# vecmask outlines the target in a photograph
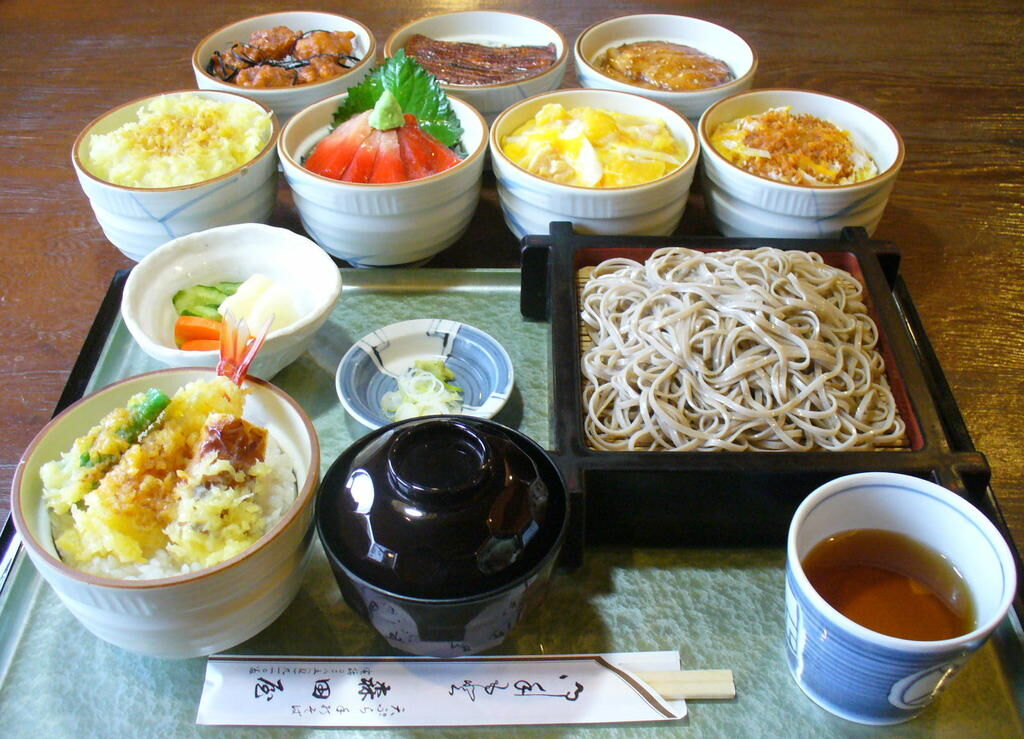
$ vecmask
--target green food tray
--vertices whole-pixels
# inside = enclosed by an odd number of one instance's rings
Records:
[[[358,731],[359,736],[507,736],[872,737],[1016,737],[1024,734],[1021,706],[1024,701],[1020,624],[1014,612],[932,707],[912,722],[888,730],[863,727],[833,717],[805,698],[787,672],[784,648],[784,552],[780,549],[693,549],[589,548],[581,568],[555,574],[547,597],[495,654],[561,654],[678,649],[684,669],[732,669],[738,697],[727,701],[689,701],[689,716],[681,722],[629,725]],[[12,546],[0,599],[0,736],[80,737],[87,736],[314,736],[322,730],[277,728],[212,728],[195,725],[206,659],[166,660],[135,655],[103,642],[82,628],[38,575],[20,547]],[[372,329],[400,320],[437,316],[467,322],[493,335],[509,352],[517,374],[512,398],[496,420],[524,431],[543,445],[549,444],[550,371],[548,365],[548,325],[521,319],[519,270],[343,270],[342,299],[307,353],[273,379],[311,415],[321,439],[323,471],[345,447],[368,431],[347,416],[334,393],[334,373],[344,350]],[[368,656],[396,654],[343,603],[319,545],[298,597],[274,624],[230,652],[242,655]],[[125,273],[116,276],[60,404],[121,378],[159,367],[134,344],[117,311]]]

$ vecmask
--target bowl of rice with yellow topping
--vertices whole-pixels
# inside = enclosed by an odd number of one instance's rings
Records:
[[[178,368],[144,374],[119,381],[75,403],[52,420],[30,444],[17,471],[12,491],[13,518],[34,564],[72,613],[96,636],[128,650],[162,657],[196,657],[236,645],[269,625],[295,597],[309,558],[314,494],[319,478],[319,444],[309,417],[287,394],[269,383],[249,377],[240,385],[208,368]]]
[[[903,142],[897,131],[880,116],[856,104],[825,94],[801,90],[770,89],[748,91],[724,99],[708,108],[697,125],[703,161],[703,187],[707,206],[718,228],[727,236],[762,237],[834,238],[847,226],[860,226],[873,233],[880,220],[904,158]]]
[[[276,201],[277,183],[276,141],[280,124],[269,107],[235,93],[208,91],[179,91],[145,98],[120,106],[94,120],[77,136],[71,157],[80,183],[107,238],[128,257],[138,261],[150,251],[174,238],[218,225],[268,221]]]

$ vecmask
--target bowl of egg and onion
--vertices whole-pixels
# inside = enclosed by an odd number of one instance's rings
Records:
[[[559,90],[529,98],[504,110],[491,127],[489,143],[501,206],[507,226],[519,238],[530,233],[546,233],[552,221],[571,221],[580,233],[631,235],[668,235],[674,231],[683,214],[698,159],[695,130],[685,117],[653,100],[628,93],[593,89]]]
[[[697,126],[703,161],[703,189],[708,210],[720,232],[729,237],[836,238],[844,227],[864,227],[870,236],[880,221],[905,156],[904,145],[899,133],[880,116],[854,103],[824,93],[784,89],[763,89],[740,93],[710,106]]]

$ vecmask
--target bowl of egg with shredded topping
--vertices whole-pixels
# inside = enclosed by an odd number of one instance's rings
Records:
[[[706,206],[720,232],[731,237],[800,238],[836,238],[845,227],[862,227],[871,235],[881,219],[905,156],[901,135],[882,117],[852,102],[818,92],[783,89],[759,89],[729,97],[707,108],[698,125],[703,165],[702,183]]]
[[[72,162],[81,187],[105,236],[120,252],[137,262],[166,241],[191,233],[228,224],[268,222],[276,202],[278,166],[276,146],[281,124],[268,106],[232,92],[183,90],[149,96],[119,106],[97,117],[80,132],[72,148]]]
[[[489,146],[505,223],[517,238],[533,233],[548,233],[550,221],[571,221],[577,232],[612,235],[669,235],[676,229],[685,207],[699,156],[695,130],[685,117],[657,102],[632,94],[607,90],[579,89],[556,91],[532,97],[506,109],[491,126]]]

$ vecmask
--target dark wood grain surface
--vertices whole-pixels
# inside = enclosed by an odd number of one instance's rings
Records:
[[[609,0],[494,0],[409,3],[381,0],[299,4],[352,16],[371,28],[381,46],[393,29],[423,14],[472,8],[513,10],[540,18],[559,28],[570,43],[593,21],[634,12],[677,12],[704,18],[734,29],[755,47],[760,61],[755,87],[789,87],[824,91],[856,102],[885,116],[903,135],[908,155],[876,237],[894,242],[903,252],[902,272],[978,449],[986,454],[993,470],[992,485],[1019,547],[1024,544],[1024,452],[1020,426],[1024,416],[1024,176],[1024,14],[1018,0],[978,0],[944,3],[916,0],[621,2]],[[118,0],[90,3],[67,0],[4,0],[0,5],[0,245],[0,424],[0,519],[6,516],[11,478],[23,449],[49,418],[115,269],[133,266],[104,237],[75,178],[70,159],[71,143],[85,124],[111,107],[145,95],[195,86],[189,60],[194,45],[212,30],[240,18],[279,9],[268,3],[141,3]],[[488,178],[477,215],[464,239],[432,261],[430,266],[518,266],[518,245],[502,222],[493,180]],[[714,233],[696,187],[678,233]],[[283,181],[274,223],[302,232]],[[577,85],[571,65],[563,86]]]

